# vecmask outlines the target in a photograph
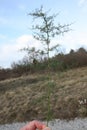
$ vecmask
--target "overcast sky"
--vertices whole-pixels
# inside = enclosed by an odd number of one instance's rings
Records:
[[[76,50],[77,49],[80,47],[84,47],[87,48],[87,4],[87,0],[0,0],[0,66],[4,68],[9,67],[15,60],[15,62],[22,59],[25,54],[19,51],[22,48],[27,46],[28,44],[30,47],[33,46],[38,48],[41,46],[40,45],[37,41],[33,39],[32,34],[33,33],[29,30],[29,26],[30,28],[32,24],[32,18],[26,14],[30,12],[31,12],[35,9],[40,7],[42,4],[44,8],[44,10],[48,10],[51,9],[50,14],[57,13],[59,13],[58,17],[56,19],[56,23],[57,21],[62,24],[67,23],[65,24],[74,22],[75,23],[71,26],[72,30],[64,35],[65,36],[59,36],[58,38],[54,39],[53,43],[59,43],[61,46],[61,50],[67,53],[68,52],[72,49]]]

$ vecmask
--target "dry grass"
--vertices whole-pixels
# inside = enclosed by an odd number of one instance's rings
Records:
[[[42,120],[46,119],[47,107],[47,102],[46,97],[48,78],[46,73],[44,74],[35,74],[7,80],[1,81],[0,82],[0,123],[3,124],[3,123],[20,122],[35,119],[42,119]],[[51,73],[51,77],[52,79],[51,83],[53,87],[52,89],[51,98],[51,105],[52,113],[54,114],[54,118],[67,119],[78,117],[86,117],[87,115],[87,103],[80,104],[79,101],[86,99],[87,99],[87,67],[82,67],[84,68],[80,68],[66,71],[67,72],[55,73]]]

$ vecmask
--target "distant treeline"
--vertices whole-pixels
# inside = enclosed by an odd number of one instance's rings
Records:
[[[8,69],[1,68],[0,71],[0,80],[4,80],[10,78],[18,77],[24,75],[24,74],[28,75],[26,74],[37,73],[41,73],[49,71],[54,71],[52,72],[59,71],[66,71],[64,70],[80,67],[87,66],[87,50],[82,47],[83,48],[79,48],[77,51],[71,50],[68,54],[58,53],[60,54],[53,56],[55,57],[50,58],[50,70],[48,70],[48,62],[47,58],[45,58],[42,60],[33,59],[33,60],[32,64],[31,62],[22,61],[17,63],[12,63],[12,67]]]

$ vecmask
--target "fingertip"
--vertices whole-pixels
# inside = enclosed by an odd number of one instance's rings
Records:
[[[39,121],[35,120],[34,121],[35,126],[39,129],[43,129],[47,126],[45,124]]]

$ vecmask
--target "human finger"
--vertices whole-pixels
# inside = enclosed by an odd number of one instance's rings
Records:
[[[35,120],[33,121],[32,121],[22,128],[19,130],[37,130],[35,129],[43,130],[46,126],[46,125],[39,121]]]

